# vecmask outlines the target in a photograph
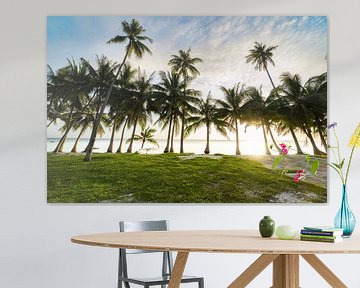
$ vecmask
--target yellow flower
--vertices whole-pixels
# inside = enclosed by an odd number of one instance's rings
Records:
[[[349,146],[354,147],[354,146],[356,147],[360,147],[360,121],[356,129],[352,135],[351,140],[350,138]]]

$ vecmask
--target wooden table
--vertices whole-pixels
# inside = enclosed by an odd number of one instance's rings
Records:
[[[118,248],[169,251],[178,251],[168,288],[178,288],[190,252],[231,253],[263,254],[253,263],[236,279],[227,288],[238,288],[245,287],[270,264],[273,263],[273,288],[299,288],[299,256],[303,257],[332,287],[340,288],[347,287],[315,254],[329,254],[360,253],[360,237],[357,235],[336,244],[330,243],[308,242],[295,240],[281,240],[273,238],[261,238],[256,230],[217,230],[213,231],[184,231],[107,233],[76,236],[71,239],[74,243],[94,246]]]

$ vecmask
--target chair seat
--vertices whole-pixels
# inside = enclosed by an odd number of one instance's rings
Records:
[[[119,280],[123,280],[122,281],[136,284],[141,285],[147,284],[148,285],[155,285],[168,284],[170,280],[170,276],[166,276],[162,277],[157,277],[141,278],[131,277],[133,278],[119,277]],[[184,275],[182,278],[181,283],[195,282],[200,280],[203,277],[190,276]]]

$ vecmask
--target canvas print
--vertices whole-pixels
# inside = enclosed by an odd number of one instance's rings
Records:
[[[193,17],[183,16],[48,16],[47,24],[47,202],[52,203],[323,203],[327,201],[327,83],[328,19],[323,16],[234,16],[230,17],[200,16]]]

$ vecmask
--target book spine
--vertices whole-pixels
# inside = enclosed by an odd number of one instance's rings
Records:
[[[306,238],[322,239],[336,239],[342,237],[340,236],[338,237],[334,236],[330,236],[314,235],[308,235],[300,234],[301,237]]]
[[[337,241],[334,239],[318,238],[301,237],[301,239],[300,237],[301,241],[306,241],[321,242],[334,243]]]
[[[327,236],[334,236],[334,232],[328,231],[321,231],[307,230],[303,230],[305,229],[301,230],[301,234],[306,235],[310,235]]]

